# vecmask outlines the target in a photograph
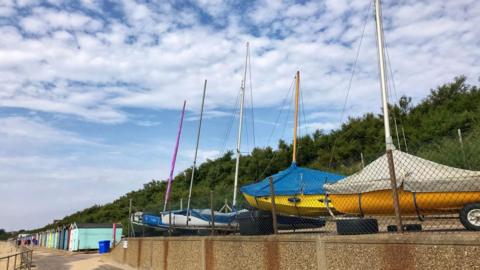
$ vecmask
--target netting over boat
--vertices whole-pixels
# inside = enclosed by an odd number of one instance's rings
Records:
[[[397,150],[393,150],[393,156],[397,187],[403,187],[404,191],[419,192],[457,192],[480,191],[480,172],[455,168],[440,164]],[[391,188],[389,168],[386,154],[385,154],[368,165],[360,171],[336,183],[328,184],[324,185],[325,191],[332,194],[351,194],[389,189]]]

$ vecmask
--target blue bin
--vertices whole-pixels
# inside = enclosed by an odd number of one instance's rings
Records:
[[[106,241],[99,241],[99,253],[101,254],[108,253],[110,248],[110,241],[108,240],[104,240]]]

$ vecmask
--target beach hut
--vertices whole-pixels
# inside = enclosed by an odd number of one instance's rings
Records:
[[[70,227],[70,232],[69,249],[67,250],[74,251],[94,249],[98,249],[99,245],[99,241],[109,240],[113,247],[113,240],[120,241],[122,234],[122,229],[121,225],[107,224],[78,223],[73,223]]]
[[[63,242],[62,249],[64,250],[68,250],[69,238],[70,234],[69,236],[69,227],[71,226],[64,226],[63,229]]]
[[[48,239],[48,231],[44,231],[43,234],[44,235],[43,239],[44,237],[43,242],[43,247],[47,247]]]
[[[42,233],[42,247],[46,247],[47,237],[47,233],[48,232],[44,231]]]
[[[41,231],[43,232],[40,232],[39,246],[43,247],[44,246],[45,236],[45,232]]]
[[[50,229],[49,232],[49,243],[48,247],[51,248],[55,247],[54,246],[55,231],[52,229]]]
[[[51,235],[50,240],[50,244],[49,248],[55,248],[56,237],[56,233],[55,229],[51,229],[50,233]]]
[[[47,248],[51,248],[50,243],[51,245],[52,237],[51,230],[47,230],[46,235],[47,233],[46,240],[46,246]]]
[[[58,238],[57,241],[57,249],[62,249],[63,243],[63,231],[62,227],[57,227]]]
[[[52,248],[57,249],[58,247],[58,239],[59,237],[57,228],[56,230],[55,228],[53,232],[54,236],[52,246]]]

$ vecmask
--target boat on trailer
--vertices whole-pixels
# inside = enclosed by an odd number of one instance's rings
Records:
[[[275,192],[275,203],[277,213],[296,216],[312,217],[316,217],[328,214],[324,195],[323,184],[337,181],[344,178],[344,176],[332,173],[322,171],[299,167],[295,162],[290,167],[259,182],[244,186],[240,189],[242,193],[249,205],[255,208],[269,211],[272,207],[269,179],[272,176]]]
[[[480,231],[480,172],[455,168],[429,161],[395,149],[390,132],[384,52],[384,43],[380,0],[375,0],[375,7],[377,42],[378,55],[385,130],[386,154],[382,156],[355,174],[335,183],[325,184],[324,188],[327,192],[329,200],[338,212],[360,216],[371,215],[397,216],[397,227],[402,224],[400,217],[404,215],[416,215],[422,220],[425,215],[440,215],[452,213],[458,213],[461,222],[466,229]],[[401,225],[398,229],[403,230]]]
[[[462,217],[461,209],[469,205],[474,205],[480,203],[480,172],[455,168],[429,161],[398,150],[392,150],[397,185],[399,206],[401,215],[417,216],[421,219],[427,215],[434,215],[459,213],[463,224],[469,229],[469,223],[480,227],[480,211],[474,211]],[[359,215],[394,215],[395,212],[389,173],[387,156],[385,154],[357,173],[333,184],[325,184],[324,188],[328,193],[328,197],[338,212]]]
[[[179,210],[163,212],[159,215],[155,214],[138,212],[134,214],[133,221],[135,224],[144,225],[163,229],[176,228],[197,230],[202,228],[211,229],[212,227],[212,217],[210,209],[190,209],[190,212],[187,216],[187,210]],[[215,228],[229,228],[236,227],[235,213],[219,213],[215,211],[214,217],[213,219]],[[188,216],[188,222],[186,221]]]
[[[300,85],[300,73],[298,70],[295,77],[296,84],[295,91],[295,109],[293,133],[293,148],[292,163],[290,167],[259,182],[244,186],[240,189],[244,197],[249,205],[257,209],[270,211],[272,208],[272,201],[270,187],[270,178],[272,178],[274,188],[276,211],[278,214],[289,215],[291,221],[295,217],[316,217],[328,215],[328,209],[325,203],[325,194],[323,187],[323,183],[333,183],[345,177],[338,174],[305,168],[298,166],[296,160],[297,146],[298,112]],[[307,220],[301,220],[307,222]]]

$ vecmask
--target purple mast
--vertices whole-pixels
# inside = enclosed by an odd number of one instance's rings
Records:
[[[185,111],[186,101],[185,99],[183,106],[179,127],[177,135],[176,143],[175,147],[171,164],[171,168],[169,177],[168,182],[167,189],[165,195],[164,210],[163,208],[164,213],[167,209],[167,206],[170,194],[172,181],[173,181],[173,177],[177,154],[179,145],[179,141],[182,129],[183,122]]]

